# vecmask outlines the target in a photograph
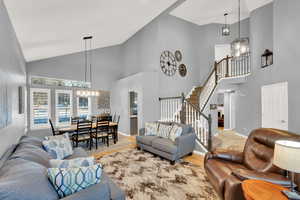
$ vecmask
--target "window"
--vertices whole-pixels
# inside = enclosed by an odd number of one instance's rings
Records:
[[[32,88],[30,93],[31,103],[31,107],[30,105],[31,111],[31,127],[32,129],[43,128],[47,128],[49,124],[49,119],[51,115],[50,104],[50,90],[48,89],[38,89]]]
[[[77,100],[77,113],[80,118],[87,118],[91,113],[91,101],[90,97],[78,97]]]
[[[72,91],[68,90],[56,90],[56,125],[59,126],[69,125],[71,121],[72,111]]]
[[[42,77],[32,77],[31,80],[31,84],[35,86],[43,86],[60,87],[69,87],[86,88],[91,88],[91,83],[89,82],[78,81],[72,80],[59,79]]]

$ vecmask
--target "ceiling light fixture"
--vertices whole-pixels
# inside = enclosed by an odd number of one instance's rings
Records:
[[[90,87],[92,87],[92,42],[93,36],[85,36],[87,37],[83,37],[83,38],[85,45],[84,58],[85,56],[85,82],[88,82],[87,78],[88,76],[88,71],[89,73],[89,79]],[[87,90],[81,90],[83,91],[78,90],[77,92],[77,96],[90,97],[94,96],[98,96],[100,95],[99,91]]]
[[[222,36],[229,36],[230,34],[230,27],[228,23],[227,24],[227,19],[228,13],[226,13],[224,14],[225,22],[225,23],[222,28]]]
[[[240,56],[245,54],[249,52],[249,39],[247,38],[241,38],[241,2],[242,1],[238,0],[238,38],[231,43],[231,47],[232,55],[235,57],[240,57]]]

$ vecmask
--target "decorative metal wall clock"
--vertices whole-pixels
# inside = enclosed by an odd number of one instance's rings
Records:
[[[179,72],[179,74],[183,77],[185,77],[187,74],[187,69],[185,65],[186,64],[180,64],[178,68]]]
[[[177,62],[181,62],[182,60],[182,55],[181,51],[177,50],[176,52],[175,50],[175,57]]]
[[[164,51],[161,55],[160,59],[160,63],[161,69],[167,76],[171,76],[175,75],[175,74],[177,70],[177,63],[175,57],[173,53],[169,51]]]

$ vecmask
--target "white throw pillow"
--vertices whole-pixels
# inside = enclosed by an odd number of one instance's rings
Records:
[[[95,164],[95,160],[94,157],[81,157],[83,158],[78,158],[67,160],[62,160],[52,159],[49,161],[50,163],[51,168],[71,168],[86,167],[91,166]]]
[[[59,159],[61,160],[73,154],[73,151],[70,139],[68,133],[67,133],[63,135],[46,137],[46,141],[45,139],[42,143],[45,150],[55,159]]]
[[[182,135],[182,131],[183,131],[182,127],[178,126],[179,125],[174,125],[171,130],[169,135],[169,139],[173,141],[174,143],[176,140],[176,138],[181,136]]]

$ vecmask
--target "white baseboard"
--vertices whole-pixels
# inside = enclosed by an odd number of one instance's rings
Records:
[[[236,132],[236,134],[244,138],[248,138],[249,137],[242,134]]]
[[[205,153],[203,152],[198,151],[194,150],[193,153],[197,155],[204,156],[205,156]]]
[[[118,131],[118,134],[125,136],[131,136],[127,134],[122,132]]]
[[[204,151],[206,152],[204,154],[208,152],[209,151],[204,150],[206,149],[200,142],[196,140],[196,142],[203,150]],[[200,151],[200,153],[201,153],[201,152]]]

